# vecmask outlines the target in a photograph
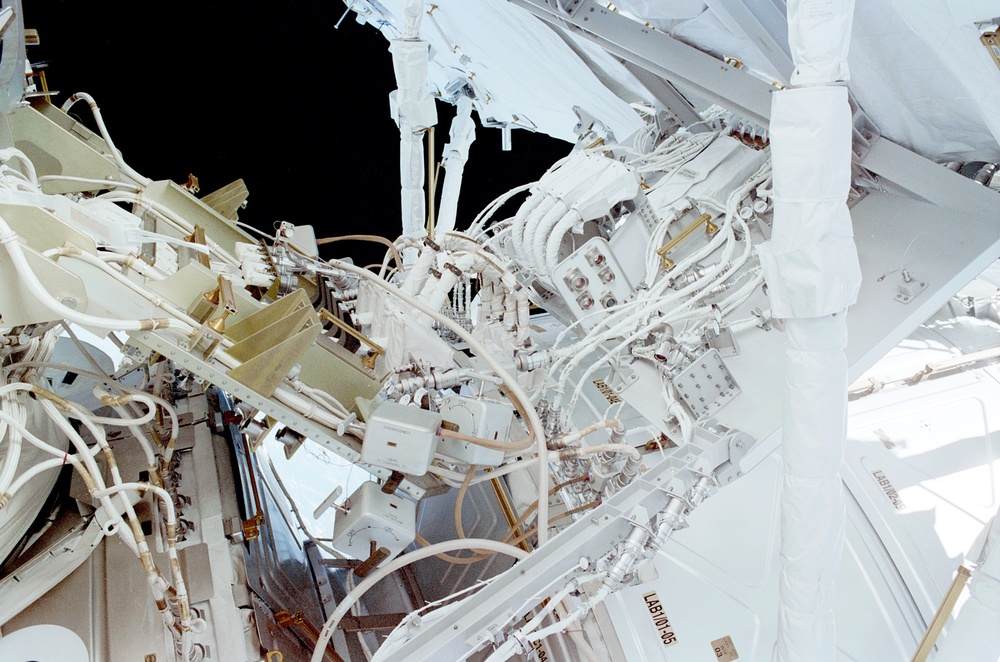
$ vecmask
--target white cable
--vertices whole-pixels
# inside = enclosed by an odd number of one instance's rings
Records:
[[[544,216],[555,203],[555,199],[537,190],[533,189],[531,194],[518,210],[512,223],[511,238],[514,256],[519,257],[524,254],[525,248],[527,227],[528,223],[533,221],[536,217]]]
[[[531,634],[546,617],[572,592],[578,589],[580,585],[601,575],[597,573],[594,573],[570,579],[563,588],[548,598],[547,604],[527,623],[518,629],[518,633],[523,638],[531,641],[543,638],[553,632],[546,632],[543,637],[535,637]],[[507,659],[521,650],[521,643],[517,638],[510,636],[485,662],[500,662]],[[560,620],[552,627],[554,632],[563,629],[573,621],[567,620]],[[522,613],[526,605],[516,612]],[[575,565],[570,571],[578,569]],[[536,593],[535,597],[540,599],[540,595]]]
[[[18,424],[9,426],[5,418],[0,425],[0,439],[6,438],[6,451],[0,471],[0,496],[15,493],[10,488],[20,461],[23,436],[20,431],[26,427],[27,410],[18,399],[8,394],[4,394],[0,399],[3,404],[0,414],[5,414],[9,411],[12,418]]]
[[[169,524],[176,524],[176,513],[172,499],[169,493],[164,489],[149,483],[133,483],[121,483],[104,488],[94,493],[94,498],[99,498],[126,491],[149,491],[154,493],[164,505],[166,522]]]
[[[352,590],[337,606],[326,622],[319,636],[311,658],[311,662],[322,662],[326,646],[340,622],[354,604],[376,583],[393,572],[414,562],[442,553],[471,549],[492,551],[514,557],[515,559],[522,560],[528,556],[528,552],[514,546],[487,539],[462,539],[438,543],[418,549],[399,557],[374,571]]]
[[[17,172],[22,176],[32,185],[37,187],[39,181],[36,172],[34,164],[21,150],[12,147],[0,150],[0,158],[5,163],[13,159],[20,163],[24,171],[23,173]]]
[[[539,492],[538,521],[542,523],[547,522],[548,508],[547,494],[549,479],[544,428],[527,395],[514,377],[509,374],[484,345],[465,329],[449,318],[432,309],[371,273],[345,262],[331,261],[331,265],[344,271],[356,274],[392,294],[407,304],[432,317],[468,344],[472,352],[481,358],[503,381],[512,399],[519,407],[529,431],[533,434],[534,441],[538,454],[538,466],[537,485]],[[538,546],[544,545],[548,538],[547,527],[540,525],[538,533]]]
[[[91,201],[102,200],[110,202],[125,202],[141,207],[145,207],[184,234],[189,235],[194,233],[194,227],[185,219],[177,214],[170,208],[154,200],[144,197],[141,193],[119,192],[111,192],[82,201],[85,206]],[[238,272],[240,268],[239,262],[212,239],[207,237],[206,242],[214,257],[223,262]]]
[[[532,182],[515,188],[503,194],[495,199],[475,218],[466,232],[471,235],[477,235],[482,232],[485,226],[492,217],[509,199],[522,192],[529,190],[537,182]]]
[[[527,220],[523,237],[523,254],[518,256],[527,268],[539,277],[546,276],[539,271],[543,267],[535,260],[536,242],[540,243],[544,251],[544,242],[551,227],[570,210],[568,204],[562,200],[552,197],[547,197],[545,202],[541,204],[535,214]]]
[[[107,129],[96,101],[88,93],[78,92],[67,99],[61,109],[65,112],[79,100],[84,100],[90,108],[100,133],[106,144],[109,154],[124,174],[133,179],[143,186],[148,185],[151,181],[126,164],[113,142]]]
[[[537,456],[503,465],[490,472],[475,475],[469,482],[470,486],[474,485],[504,476],[511,472],[529,467],[537,463]],[[453,471],[433,465],[429,467],[428,472],[444,478],[460,481],[465,480],[465,474]]]
[[[109,263],[119,264],[124,268],[131,269],[143,276],[157,281],[166,279],[168,275],[143,261],[134,254],[124,254],[108,251],[99,253],[97,257],[103,261]]]
[[[707,291],[716,285],[715,276],[727,278],[737,270],[750,256],[750,244],[746,240],[743,253],[735,262],[730,262],[730,257],[735,241],[731,228],[735,221],[747,237],[745,222],[736,213],[737,202],[763,177],[769,173],[769,166],[765,165],[730,195],[727,201],[727,214],[720,230],[707,246],[681,261],[674,269],[673,273],[680,273],[715,250],[724,241],[725,245],[722,259],[702,278],[679,291],[668,295],[665,300],[653,298],[655,294],[663,290],[670,281],[663,277],[657,286],[646,297],[652,305],[631,312],[624,320],[607,331],[594,336],[593,331],[580,343],[564,350],[563,354],[573,353],[573,357],[564,368],[559,382],[561,390],[575,367],[604,341],[614,337],[651,311],[667,309],[667,301],[676,301],[684,296],[690,296],[687,305],[699,300],[695,290]],[[623,347],[614,352],[605,352],[603,362],[614,357]],[[548,369],[551,375],[559,366],[557,361]],[[587,375],[592,374],[598,365],[592,365]],[[641,330],[631,337],[635,339],[641,335]]]
[[[60,175],[44,175],[38,178],[38,184],[42,184],[50,181],[62,181],[85,184],[100,185],[105,189],[116,188],[127,188],[137,192],[141,190],[141,187],[133,183],[91,178]]]
[[[185,324],[179,321],[174,325],[167,320],[126,320],[93,316],[73,310],[56,299],[49,293],[38,279],[29,265],[16,234],[2,217],[0,219],[0,242],[7,250],[21,283],[30,290],[40,304],[58,316],[85,327],[89,327],[112,330],[123,330],[127,331],[150,330],[171,326],[178,326],[182,332],[190,332],[191,328],[185,329]]]

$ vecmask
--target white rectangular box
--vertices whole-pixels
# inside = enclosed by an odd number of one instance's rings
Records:
[[[366,481],[348,499],[350,512],[337,514],[334,525],[333,544],[335,549],[353,558],[361,560],[367,559],[371,553],[371,542],[375,543],[376,550],[381,547],[389,549],[391,559],[415,540],[415,502],[398,494],[385,494],[375,481]]]
[[[374,465],[412,475],[425,475],[431,462],[437,445],[437,434],[442,420],[440,414],[391,402],[383,402],[368,418],[362,449],[362,461]]]
[[[483,399],[455,396],[442,401],[440,408],[442,418],[458,426],[458,431],[464,434],[502,442],[508,440],[512,421],[513,409],[509,404]],[[490,449],[465,441],[445,437],[439,442],[438,453],[465,463],[486,466],[496,466],[504,460],[504,451]]]

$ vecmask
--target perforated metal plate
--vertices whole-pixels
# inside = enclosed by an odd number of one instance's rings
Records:
[[[742,392],[724,362],[718,350],[710,349],[695,361],[676,378],[674,383],[682,397],[698,420],[712,415]]]

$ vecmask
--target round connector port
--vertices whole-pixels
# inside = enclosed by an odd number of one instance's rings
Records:
[[[580,273],[576,272],[567,277],[567,282],[573,290],[581,290],[585,289],[589,282],[587,278]]]
[[[609,308],[613,307],[617,304],[617,300],[613,295],[607,295],[602,298],[602,304],[605,308]]]
[[[590,309],[594,305],[594,300],[589,294],[585,294],[578,297],[577,302],[581,309],[586,310]]]

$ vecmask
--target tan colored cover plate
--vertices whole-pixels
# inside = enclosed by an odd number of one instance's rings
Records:
[[[717,659],[721,662],[731,662],[740,658],[736,649],[733,640],[729,635],[711,642],[712,647]]]

